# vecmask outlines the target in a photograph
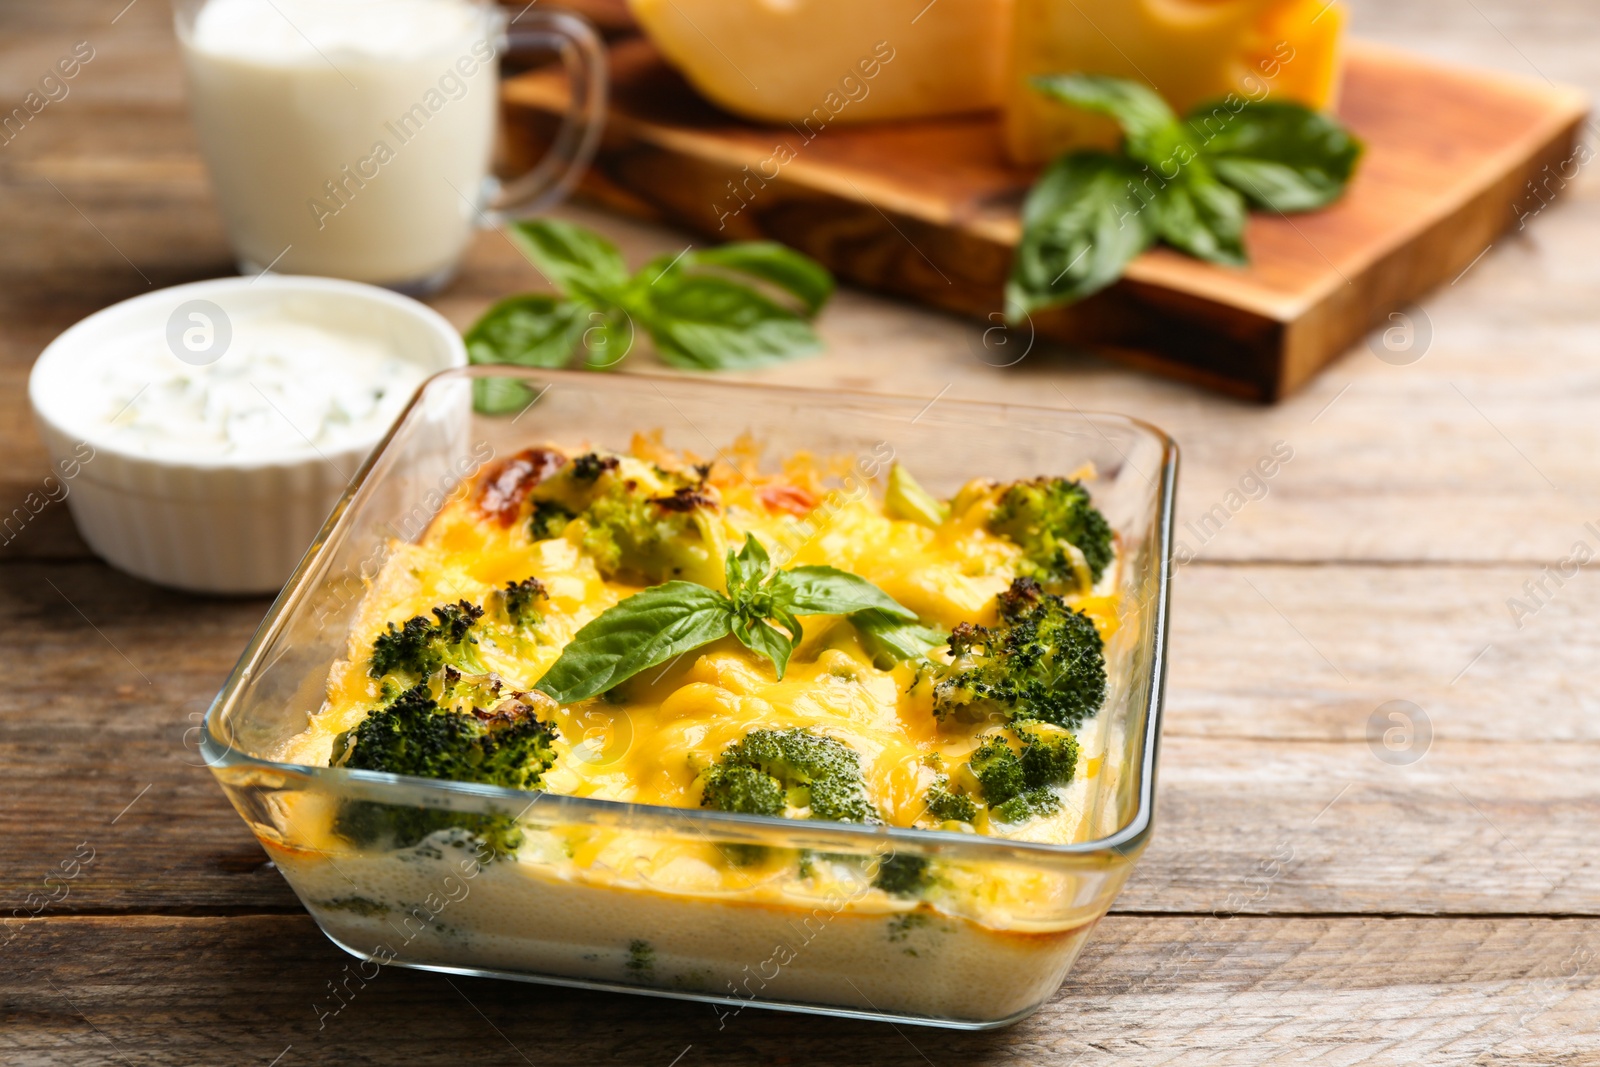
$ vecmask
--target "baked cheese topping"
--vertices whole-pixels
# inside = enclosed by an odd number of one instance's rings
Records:
[[[994,532],[1006,486],[972,482],[947,504],[924,499],[937,513],[910,518],[871,485],[888,467],[885,455],[850,463],[795,454],[777,472],[759,472],[755,444],[742,440],[706,466],[665,450],[655,438],[636,437],[628,454],[585,453],[543,446],[488,464],[454,493],[417,543],[395,542],[351,629],[346,657],[331,670],[325,704],[277,759],[327,767],[372,744],[357,728],[416,678],[382,672],[374,648],[413,622],[431,625],[441,604],[484,611],[471,626],[471,676],[488,677],[465,703],[485,723],[501,698],[553,726],[552,758],[536,787],[558,794],[685,808],[706,804],[708,773],[753,731],[798,731],[844,744],[856,754],[873,822],[1064,843],[1099,835],[1090,802],[1107,753],[1097,707],[1073,723],[1015,723],[993,711],[944,713],[936,704],[969,698],[971,710],[991,706],[996,697],[971,686],[958,698],[940,686],[963,662],[956,647],[996,632],[1016,589],[1031,589],[1028,605],[1051,600],[1051,588],[1104,639],[1117,628],[1116,559],[1090,585],[1017,580],[1035,567],[1036,543],[1012,530]],[[827,566],[864,578],[953,643],[898,661],[845,615],[805,614],[781,681],[773,661],[726,635],[592,697],[560,705],[535,689],[581,629],[650,585],[675,579],[726,592],[725,559],[752,535],[781,569]],[[1025,755],[1032,734],[1062,736],[1075,732],[1074,765],[1051,781],[1047,801],[1001,810],[977,779],[975,752],[998,736]],[[535,625],[509,625],[508,588],[539,591]],[[1085,581],[1084,551],[1055,545]],[[807,817],[806,797],[791,790],[785,815]],[[939,790],[977,803],[929,804]],[[423,694],[448,703],[437,675]],[[720,877],[697,864],[695,878]]]

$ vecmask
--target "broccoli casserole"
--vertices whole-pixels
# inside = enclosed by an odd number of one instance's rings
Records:
[[[1106,834],[1096,797],[1122,764],[1099,714],[1108,692],[1104,643],[1118,628],[1118,541],[1082,482],[1091,471],[1002,483],[975,480],[941,500],[883,455],[852,463],[799,454],[764,472],[747,440],[702,463],[641,435],[623,452],[545,445],[489,460],[448,499],[416,542],[395,540],[363,600],[321,706],[275,758],[286,763],[448,780],[646,805],[1069,845]],[[1024,864],[961,865],[882,849],[859,855],[683,834],[672,837],[590,825],[546,826],[518,811],[465,812],[306,793],[292,797],[293,839],[274,854],[330,936],[365,956],[449,964],[466,941],[479,965],[751,998],[815,1001],[913,1015],[994,1020],[1030,1007],[1057,985],[1092,923],[1059,920],[1081,902],[1074,877]],[[945,962],[908,972],[906,956]]]

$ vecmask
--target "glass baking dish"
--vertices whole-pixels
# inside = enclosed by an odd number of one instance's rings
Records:
[[[1027,1015],[1057,990],[1096,922],[1108,909],[1151,833],[1165,657],[1177,448],[1166,435],[1132,418],[1015,406],[590,373],[473,366],[432,377],[355,480],[248,646],[205,719],[204,753],[222,787],[327,936],[352,955],[383,964],[709,1001],[723,1014],[756,1006],[972,1029],[1001,1026]],[[1091,779],[1085,809],[1100,836],[1074,845],[1043,844],[951,832],[817,822],[643,805],[276,762],[271,758],[321,704],[329,667],[344,655],[347,630],[366,589],[395,543],[415,541],[454,488],[485,463],[539,442],[626,449],[633,433],[652,431],[678,450],[710,457],[742,435],[757,438],[770,460],[797,451],[856,457],[837,492],[851,492],[898,458],[938,495],[952,495],[967,479],[1091,473],[1086,483],[1119,536],[1120,623],[1106,647],[1110,684],[1106,706],[1080,736]],[[329,812],[355,803],[471,826],[473,815],[515,821],[522,840],[514,859],[482,854],[459,824],[402,851],[366,851],[327,831]],[[828,864],[829,879],[800,879],[795,865],[757,866],[733,889],[683,877],[683,856],[751,848],[786,850]],[[629,743],[626,721],[601,723],[581,745],[588,759],[605,759]],[[919,896],[893,895],[871,885],[886,863],[926,873]],[[473,411],[473,388],[526,401],[495,417]]]

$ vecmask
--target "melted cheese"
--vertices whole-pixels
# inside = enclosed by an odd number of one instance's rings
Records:
[[[1338,41],[1344,18],[1343,8],[1326,0],[1017,0],[1005,96],[1005,134],[1008,153],[1019,163],[1043,163],[1074,147],[1114,147],[1121,133],[1112,121],[1041,96],[1029,83],[1032,77],[1051,74],[1090,73],[1138,79],[1154,86],[1181,115],[1200,104],[1234,94],[1252,100],[1289,100],[1320,108],[1331,106],[1338,77]]]
[[[663,54],[707,99],[739,115],[763,121],[792,123],[807,140],[835,122],[861,122],[983,110],[997,106],[1011,0],[827,0],[628,0],[633,15]]]
[[[554,711],[558,758],[543,780],[548,792],[673,807],[699,807],[696,779],[724,749],[752,729],[802,727],[844,742],[860,754],[869,796],[886,823],[909,827],[924,817],[925,794],[937,775],[932,756],[954,765],[969,756],[985,726],[936,720],[926,684],[912,694],[915,667],[905,663],[881,670],[846,619],[810,615],[784,679],[777,680],[771,663],[728,637],[636,677],[620,705],[596,697]],[[509,582],[536,577],[547,591],[538,643],[503,648],[485,633],[477,648],[486,665],[515,689],[531,689],[580,627],[640,588],[604,578],[582,548],[576,523],[560,538],[532,541],[526,520],[501,524],[480,510],[481,484],[468,483],[449,500],[417,544],[395,542],[350,631],[346,657],[330,673],[326,703],[276,758],[309,765],[327,766],[336,738],[385,702],[379,682],[364,669],[374,638],[388,626],[457,599],[480,603]],[[994,494],[981,485],[964,491],[970,509],[936,529],[886,517],[881,503],[859,485],[854,493],[828,487],[830,466],[798,455],[779,474],[761,475],[748,463],[712,467],[721,542],[736,545],[753,532],[782,565],[827,564],[864,576],[929,622],[948,629],[963,621],[994,623],[997,597],[1014,578],[1020,549],[986,530],[982,521]],[[533,834],[524,859],[566,855],[587,880],[626,881],[636,876],[657,887],[714,893],[749,887],[752,870],[727,864],[715,846],[573,830],[541,847]],[[1058,812],[1007,831],[1016,838],[1065,844],[1101,834],[1095,803],[1109,742],[1098,716],[1080,728],[1081,761]],[[1002,887],[975,875],[968,897],[983,896],[987,911],[1039,896],[1038,876],[1012,878]],[[1094,594],[1071,600],[1109,638],[1117,626],[1114,564]],[[296,816],[298,838],[314,849],[331,846],[332,809],[309,799]],[[633,448],[642,461],[681,463],[643,438]]]

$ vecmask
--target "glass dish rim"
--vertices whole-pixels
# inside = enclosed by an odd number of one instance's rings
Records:
[[[1138,805],[1126,824],[1105,837],[1069,844],[1033,842],[940,830],[824,822],[801,824],[785,818],[598,799],[443,780],[411,778],[380,772],[284,763],[241,752],[219,734],[219,719],[232,705],[260,658],[307,590],[303,581],[322,562],[354,500],[366,489],[373,469],[386,457],[390,445],[428,393],[440,382],[491,377],[536,377],[543,381],[603,389],[628,384],[652,385],[696,383],[772,397],[790,395],[820,403],[830,398],[870,402],[924,402],[923,398],[901,393],[727,381],[702,382],[695,378],[649,374],[603,375],[592,372],[496,365],[471,365],[438,371],[424,381],[350,481],[308,549],[258,625],[202,720],[201,755],[214,774],[239,769],[310,781],[329,781],[354,785],[357,793],[386,797],[403,789],[445,797],[500,800],[518,806],[521,818],[536,808],[580,815],[682,819],[699,831],[767,828],[860,838],[865,844],[884,840],[943,851],[970,851],[1018,860],[1060,860],[1142,850],[1153,826],[1157,760],[1165,692],[1178,446],[1168,434],[1142,419],[1113,412],[1075,410],[1091,426],[1095,419],[1126,424],[1157,440],[1162,451],[1154,515],[1156,587],[1150,646],[1151,669],[1139,771]],[[1048,416],[1065,414],[1063,409],[998,401],[946,400],[946,408],[1022,410]]]

